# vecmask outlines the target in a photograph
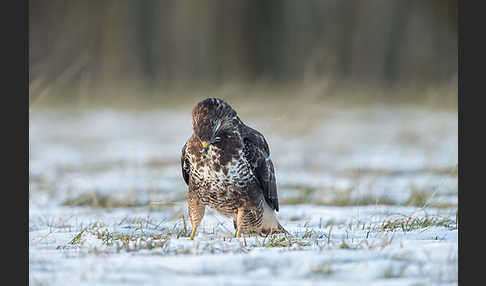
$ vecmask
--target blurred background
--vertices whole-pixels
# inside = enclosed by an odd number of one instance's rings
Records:
[[[384,0],[234,1],[180,1],[154,0],[124,1],[109,0],[95,1],[36,0],[29,2],[30,100],[31,104],[43,97],[42,101],[89,102],[114,97],[118,99],[135,96],[139,102],[150,96],[159,98],[230,86],[235,87],[236,91],[225,96],[233,96],[237,93],[251,94],[253,90],[237,91],[246,88],[270,88],[266,94],[301,96],[310,95],[318,96],[382,94],[414,98],[426,96],[433,90],[440,90],[440,102],[451,96],[453,102],[457,100],[457,0]]]

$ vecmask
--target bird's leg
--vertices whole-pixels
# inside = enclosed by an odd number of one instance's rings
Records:
[[[236,218],[236,229],[237,227],[236,236],[238,238],[240,238],[243,224],[243,215],[244,209],[242,208],[238,208]]]
[[[237,225],[237,216],[236,214],[233,218],[233,223],[235,231],[234,236],[236,238],[238,228]]]
[[[192,226],[192,230],[190,238],[190,240],[193,240],[197,229],[204,215],[205,211],[205,207],[196,196],[189,194],[188,211]]]

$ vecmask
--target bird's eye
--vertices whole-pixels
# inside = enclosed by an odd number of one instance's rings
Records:
[[[220,137],[216,137],[214,140],[214,142],[218,142],[222,140],[221,139]]]

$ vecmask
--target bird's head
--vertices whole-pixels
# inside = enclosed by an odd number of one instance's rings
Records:
[[[226,133],[234,128],[234,121],[239,120],[236,113],[229,104],[222,100],[217,98],[208,98],[198,103],[192,110],[192,127],[196,136],[197,136],[200,141],[203,148],[207,151],[210,145],[220,141],[224,139],[228,133]]]

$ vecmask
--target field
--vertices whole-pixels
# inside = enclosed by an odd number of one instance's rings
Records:
[[[292,235],[249,236],[235,239],[232,221],[208,209],[194,242],[188,239],[191,229],[187,215],[186,186],[181,176],[179,151],[191,133],[190,112],[193,102],[155,106],[150,108],[104,107],[76,108],[33,108],[30,113],[29,131],[29,280],[31,285],[353,285],[457,285],[458,274],[457,171],[458,126],[456,109],[440,108],[401,104],[342,105],[321,103],[309,104],[264,101],[259,104],[249,104],[241,99],[230,102],[245,123],[261,131],[268,141],[276,171],[280,204],[279,221]]]

